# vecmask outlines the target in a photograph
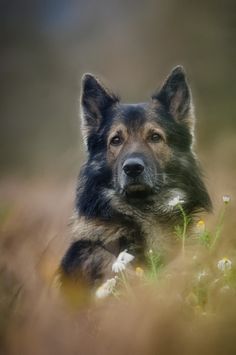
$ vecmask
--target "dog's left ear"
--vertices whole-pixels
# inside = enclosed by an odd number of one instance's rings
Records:
[[[191,91],[187,82],[186,75],[184,70],[182,66],[175,67],[167,78],[160,90],[153,95],[152,99],[161,103],[177,122],[182,123],[186,123],[192,131],[194,125],[193,108],[191,96]]]

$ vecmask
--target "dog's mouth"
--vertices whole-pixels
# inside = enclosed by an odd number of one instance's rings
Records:
[[[145,184],[134,183],[127,185],[124,190],[124,192],[125,196],[129,199],[145,199],[151,196],[153,193],[152,189],[147,185]]]

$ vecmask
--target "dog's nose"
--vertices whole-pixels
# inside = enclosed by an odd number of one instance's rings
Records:
[[[138,158],[129,158],[124,162],[123,169],[126,175],[130,177],[134,178],[141,174],[143,172],[144,168],[144,164],[142,160]]]

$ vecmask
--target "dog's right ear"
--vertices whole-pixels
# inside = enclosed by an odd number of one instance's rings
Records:
[[[91,74],[84,74],[82,78],[81,108],[81,120],[82,118],[81,126],[82,130],[83,138],[87,145],[87,139],[91,132],[95,132],[99,127],[108,109],[113,105],[119,101],[118,97],[117,97],[107,89],[104,86],[101,82]]]
[[[152,98],[155,102],[156,100],[161,103],[177,122],[187,125],[193,134],[194,124],[195,121],[193,113],[193,106],[192,102],[191,91],[187,81],[185,71],[182,66],[176,66],[171,72],[164,83],[160,90],[153,95]]]

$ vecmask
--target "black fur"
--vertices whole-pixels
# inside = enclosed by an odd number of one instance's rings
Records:
[[[89,255],[94,255],[95,251],[101,249],[101,244],[99,241],[85,240],[80,240],[73,243],[68,250],[62,261],[61,265],[65,276],[73,275],[73,278],[77,280],[85,280],[89,283],[89,280],[99,278],[99,269],[98,265],[100,261],[93,258],[90,263],[86,265],[86,261]]]

